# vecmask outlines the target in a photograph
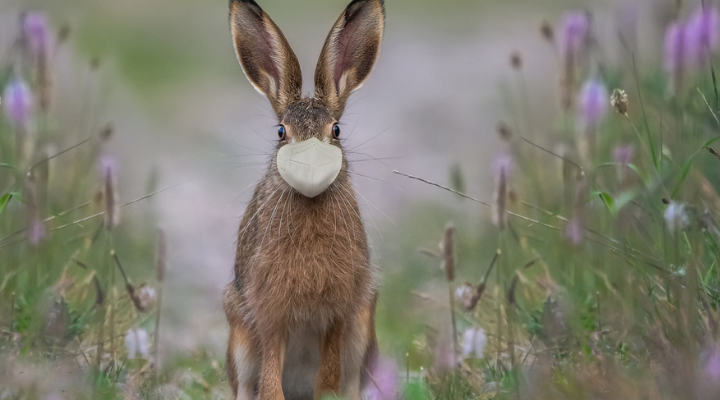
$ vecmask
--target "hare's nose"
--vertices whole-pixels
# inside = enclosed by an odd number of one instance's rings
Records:
[[[337,147],[321,141],[314,137],[298,143],[287,144],[280,148],[277,155],[277,165],[280,175],[288,184],[306,197],[315,197],[327,189],[337,177],[342,166],[342,151]]]

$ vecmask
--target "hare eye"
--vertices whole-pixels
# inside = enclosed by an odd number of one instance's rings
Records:
[[[335,139],[339,139],[341,131],[340,130],[339,126],[336,124],[334,124],[332,130],[333,136]]]
[[[281,125],[278,129],[278,136],[280,140],[285,140],[286,138],[286,131],[285,127]]]

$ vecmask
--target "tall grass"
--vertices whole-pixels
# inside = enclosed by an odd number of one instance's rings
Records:
[[[157,327],[160,323],[161,286],[167,259],[163,234],[157,233],[151,205],[143,200],[154,195],[152,191],[139,199],[127,199],[120,191],[119,182],[122,167],[108,145],[116,135],[110,123],[96,123],[97,115],[57,115],[59,103],[84,104],[91,100],[79,88],[66,98],[59,98],[53,86],[54,61],[60,52],[69,51],[62,46],[70,30],[62,28],[55,34],[43,14],[33,12],[18,16],[17,35],[0,61],[0,83],[3,111],[0,121],[0,330],[0,399],[45,398],[49,399],[156,398],[196,398],[213,393],[210,385],[220,382],[222,375],[221,364],[203,353],[169,361],[166,368],[159,364]],[[90,71],[93,76],[76,77],[92,83],[99,63],[93,61],[77,67],[77,71]]]
[[[558,25],[544,23],[540,31],[558,62],[558,90],[530,99],[522,53],[512,53],[508,64],[520,89],[509,94],[512,119],[497,122],[502,145],[493,164],[494,188],[478,188],[464,180],[461,165],[452,167],[449,187],[398,171],[429,190],[445,190],[457,207],[431,204],[407,213],[402,234],[385,238],[397,250],[398,268],[387,272],[378,310],[378,329],[384,353],[395,356],[404,384],[396,389],[399,398],[416,399],[712,399],[720,397],[720,353],[718,307],[720,292],[720,230],[715,217],[720,211],[720,154],[714,149],[720,130],[720,103],[714,64],[720,33],[713,3],[678,10],[677,22],[668,27],[664,63],[638,70],[631,39],[620,36],[625,56],[616,64],[609,63],[586,12],[569,12]],[[220,356],[205,352],[164,360],[159,357],[162,281],[169,272],[164,235],[157,230],[148,196],[125,199],[118,183],[123,169],[108,145],[118,135],[108,123],[95,123],[96,115],[58,116],[56,103],[89,101],[80,97],[61,99],[53,88],[53,57],[63,49],[67,28],[55,34],[40,14],[20,16],[16,40],[0,60],[3,111],[0,128],[0,398],[90,399],[115,398],[220,398],[229,394]],[[551,127],[535,125],[536,104],[553,100],[558,104]],[[396,377],[381,376],[382,390],[369,391],[372,398],[389,399]],[[489,217],[480,222],[468,217],[469,203]],[[429,318],[431,307],[442,310],[438,319]],[[394,364],[388,361],[386,374],[393,374]],[[474,198],[464,191],[488,193]]]
[[[720,132],[719,105],[714,67],[719,31],[716,4],[696,4],[694,10],[679,9],[676,24],[668,28],[664,63],[640,72],[633,51],[621,35],[625,57],[616,65],[606,63],[604,46],[594,37],[591,17],[585,12],[569,12],[556,27],[545,23],[540,31],[558,56],[559,96],[556,124],[543,135],[528,120],[534,104],[545,99],[528,98],[524,89],[511,94],[513,120],[498,124],[504,148],[495,161],[494,199],[482,201],[440,184],[398,173],[451,192],[447,195],[471,200],[491,216],[496,229],[470,229],[466,220],[456,234],[458,243],[455,268],[460,276],[472,281],[456,290],[456,300],[448,303],[449,313],[461,313],[456,324],[454,317],[416,337],[410,369],[423,367],[424,396],[441,399],[477,398],[570,399],[710,399],[720,397],[720,347],[718,325],[720,234],[715,216],[720,213],[719,178],[720,158],[713,148]],[[522,55],[513,53],[509,64],[523,87]],[[432,287],[424,283],[421,298],[444,303],[441,296],[432,297]],[[440,261],[445,245],[440,230],[441,251],[422,250]],[[448,343],[462,341],[459,357]],[[673,29],[683,30],[679,45]],[[437,332],[445,331],[455,336],[443,339]],[[454,189],[462,180],[453,172]]]

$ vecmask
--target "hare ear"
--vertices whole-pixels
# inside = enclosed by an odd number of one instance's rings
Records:
[[[383,34],[385,17],[384,0],[353,0],[347,7],[333,26],[327,38],[321,53],[315,73],[316,97],[322,100],[330,109],[333,115],[337,120],[342,115],[347,100],[351,93],[361,87],[371,71],[377,59]]]
[[[268,98],[278,118],[282,117],[289,105],[300,99],[302,88],[302,77],[298,60],[281,31],[265,12],[252,0],[230,0],[230,24],[237,57],[248,79],[257,90]]]

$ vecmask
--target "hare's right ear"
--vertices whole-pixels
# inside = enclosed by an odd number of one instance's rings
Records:
[[[289,105],[300,99],[302,91],[302,77],[298,60],[281,31],[254,0],[230,0],[230,24],[237,57],[248,79],[257,90],[268,98],[278,118],[282,117]]]
[[[377,59],[383,34],[385,18],[384,0],[353,0],[346,8],[332,28],[323,47],[315,72],[315,85],[316,97],[324,101],[335,118],[339,119],[344,110],[346,102],[351,93],[359,88],[369,75]]]

